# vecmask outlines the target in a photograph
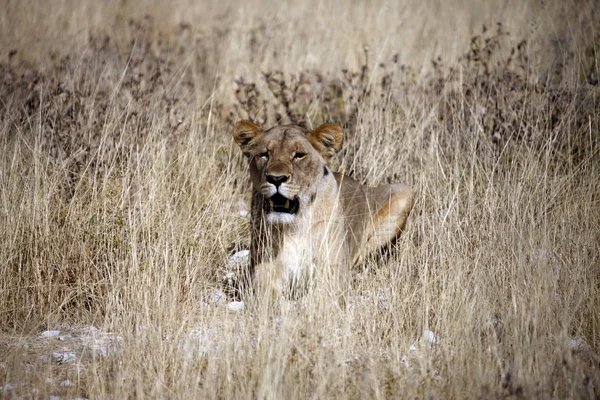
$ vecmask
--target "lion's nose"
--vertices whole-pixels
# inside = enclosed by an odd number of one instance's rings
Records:
[[[266,175],[266,181],[278,187],[283,183],[289,180],[290,176],[288,175]]]

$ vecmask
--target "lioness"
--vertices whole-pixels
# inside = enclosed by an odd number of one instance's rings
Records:
[[[258,282],[253,286],[282,295],[290,296],[307,287],[307,283],[318,274],[336,284],[337,290],[343,290],[348,268],[372,252],[391,242],[397,237],[404,226],[413,204],[412,191],[404,184],[395,184],[367,187],[347,176],[331,171],[326,163],[342,145],[343,130],[335,124],[323,124],[312,132],[295,125],[277,126],[265,131],[251,121],[240,121],[234,126],[233,138],[248,158],[253,189],[251,209],[251,263],[248,277]]]

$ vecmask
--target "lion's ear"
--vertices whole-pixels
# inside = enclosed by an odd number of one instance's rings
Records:
[[[341,127],[335,124],[328,123],[320,126],[307,136],[309,140],[315,149],[319,151],[326,160],[333,156],[340,147],[343,140],[343,132]]]
[[[258,126],[252,122],[248,120],[242,120],[237,123],[234,128],[233,132],[233,136],[235,141],[240,147],[245,155],[250,155],[250,151],[253,143],[257,138],[262,137],[263,133],[262,129]]]

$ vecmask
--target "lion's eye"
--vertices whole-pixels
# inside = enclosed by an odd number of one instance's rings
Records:
[[[305,158],[306,154],[306,153],[305,153],[298,152],[294,153],[294,159],[298,159],[299,160]]]
[[[259,158],[268,159],[269,157],[269,153],[267,152],[262,152],[264,153],[259,153],[258,156]]]

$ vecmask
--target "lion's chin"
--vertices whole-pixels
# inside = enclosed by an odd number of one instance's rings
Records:
[[[267,221],[272,224],[280,224],[284,225],[289,224],[293,224],[296,220],[296,216],[297,215],[293,214],[278,212],[271,212],[267,214]]]

